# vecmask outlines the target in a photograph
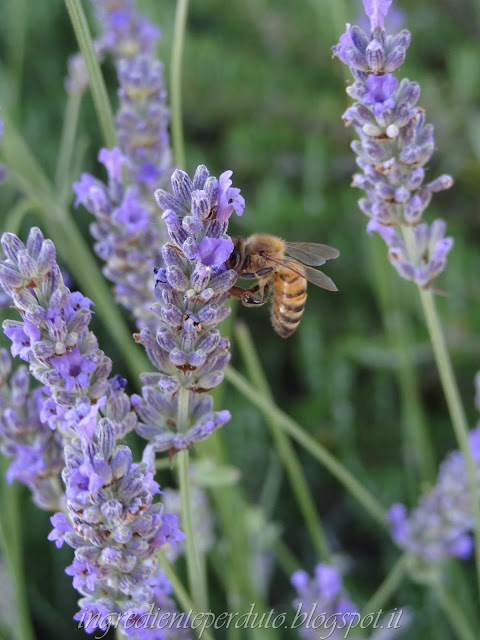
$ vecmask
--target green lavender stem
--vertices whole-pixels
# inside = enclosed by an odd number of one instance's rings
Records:
[[[171,57],[170,83],[171,119],[172,143],[174,155],[175,163],[178,167],[185,168],[185,158],[184,141],[182,121],[182,60],[184,45],[184,40],[188,8],[188,0],[177,0],[172,52]]]
[[[475,553],[478,586],[480,591],[480,506],[475,464],[470,449],[468,437],[468,426],[447,347],[440,323],[432,292],[419,289],[422,304],[436,362],[456,437],[460,449],[465,459],[468,483],[472,502],[474,519]]]
[[[384,528],[389,528],[384,509],[372,494],[331,454],[320,444],[305,432],[302,427],[280,409],[253,386],[239,373],[229,366],[225,370],[225,378],[238,390],[244,395],[267,416],[276,421],[281,428],[300,444],[336,477],[374,519]]]
[[[396,562],[391,569],[382,583],[364,607],[362,616],[363,616],[371,612],[376,612],[383,608],[390,598],[396,592],[406,575],[408,566],[408,556],[405,552]]]
[[[13,587],[15,602],[17,608],[16,617],[15,633],[17,640],[34,640],[34,634],[29,611],[26,591],[25,576],[22,559],[20,521],[18,507],[18,488],[17,483],[9,487],[3,479],[2,504],[2,511],[0,519],[0,544],[5,557]],[[2,478],[5,472],[5,459],[0,466]]]
[[[96,55],[92,39],[84,11],[80,0],[65,0],[66,5],[80,50],[84,59],[89,78],[89,83],[99,123],[106,147],[111,148],[117,144],[117,138],[113,115],[106,88]]]
[[[75,93],[68,95],[64,115],[61,138],[56,168],[55,179],[55,187],[60,190],[62,195],[61,202],[67,201],[72,192],[69,176],[71,175],[71,169],[73,153],[82,96],[81,94]]]
[[[184,612],[188,612],[192,611],[192,618],[198,610],[195,610],[193,603],[178,577],[170,564],[166,559],[163,553],[161,550],[157,556],[165,574],[172,586],[173,592]],[[201,638],[208,640],[213,640],[213,637],[208,629],[205,629],[201,634]],[[200,639],[200,632],[203,626],[199,626],[195,631]]]
[[[180,492],[182,527],[185,537],[185,544],[188,578],[191,595],[198,611],[207,611],[207,591],[205,565],[200,559],[194,531],[192,523],[191,510],[189,468],[189,450],[182,450],[177,454],[178,460],[179,486]],[[187,431],[189,410],[189,390],[181,386],[179,391],[178,406],[177,431],[181,433]]]
[[[301,512],[309,531],[312,542],[320,558],[326,561],[330,555],[328,542],[322,526],[304,474],[302,468],[288,437],[281,429],[276,420],[267,415],[267,422],[280,457],[284,465]],[[249,332],[245,325],[239,323],[236,328],[235,335],[246,366],[251,383],[272,403],[273,397],[263,371]]]
[[[2,100],[9,108],[18,109],[18,101],[21,89],[24,63],[28,13],[27,6],[27,0],[18,0],[15,2],[9,2],[4,4],[4,8],[7,13],[6,20],[7,26],[4,32],[8,42],[7,59],[4,66],[4,73],[10,70],[10,79],[9,90],[3,93]]]
[[[462,640],[475,640],[477,637],[475,633],[471,628],[465,617],[463,609],[451,595],[446,590],[442,584],[439,584],[434,587],[435,594],[445,614],[456,633],[456,637]]]
[[[468,484],[472,503],[474,521],[475,555],[478,588],[480,597],[480,506],[475,464],[470,449],[468,437],[469,430],[448,350],[437,311],[433,294],[430,290],[424,290],[419,287],[420,297],[436,363],[458,445],[464,457],[466,467]],[[408,249],[413,245],[413,229],[402,227]]]

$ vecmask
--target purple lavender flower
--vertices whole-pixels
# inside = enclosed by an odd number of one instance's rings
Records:
[[[7,259],[0,263],[0,283],[11,297],[15,306],[22,314],[23,321],[6,320],[3,324],[4,332],[12,341],[12,354],[19,355],[28,362],[32,375],[47,387],[48,393],[60,408],[56,410],[62,429],[71,432],[76,423],[66,424],[63,411],[70,410],[77,405],[101,406],[97,402],[109,393],[110,388],[107,380],[111,369],[111,362],[99,348],[95,336],[88,329],[91,316],[90,306],[92,302],[77,292],[72,294],[63,283],[61,272],[55,260],[55,249],[50,240],[44,240],[39,228],[32,228],[25,246],[14,234],[4,233],[1,242]]]
[[[412,248],[409,252],[404,240],[399,236],[392,227],[387,227],[372,219],[366,228],[369,233],[376,231],[385,241],[389,249],[388,254],[389,260],[401,276],[416,283],[423,288],[429,288],[435,277],[445,268],[447,256],[453,245],[453,238],[449,237],[445,238],[446,225],[443,220],[437,219],[429,228],[427,224],[422,223],[415,227]]]
[[[352,185],[363,190],[367,195],[359,201],[360,208],[371,220],[368,229],[378,231],[389,247],[389,258],[401,276],[414,281],[426,289],[435,277],[445,268],[447,255],[453,244],[452,238],[445,238],[445,223],[436,220],[430,227],[423,223],[422,216],[434,193],[452,187],[453,181],[450,176],[444,175],[424,185],[425,167],[434,150],[433,126],[426,123],[424,110],[416,105],[420,92],[418,84],[405,79],[399,81],[392,75],[403,63],[411,35],[406,29],[393,36],[385,34],[384,21],[392,0],[364,0],[364,7],[371,24],[371,31],[368,37],[360,27],[348,25],[338,44],[333,47],[334,54],[349,66],[355,81],[346,90],[355,103],[344,112],[343,118],[347,126],[353,125],[359,138],[350,145],[357,155],[357,163],[362,172],[354,174]],[[417,227],[408,245],[396,232],[383,229],[390,226]]]
[[[228,218],[234,210],[239,216],[243,211],[244,201],[237,189],[231,186],[230,171],[223,173],[219,180],[210,176],[206,167],[199,166],[192,180],[184,171],[176,170],[172,177],[172,194],[161,189],[154,192],[158,203],[164,211],[163,216],[171,241],[163,246],[162,255],[165,267],[158,269],[153,310],[158,319],[158,330],[155,334],[148,328],[142,329],[137,338],[145,347],[152,364],[161,372],[157,375],[144,374],[142,396],[133,396],[132,401],[142,422],[136,431],[151,442],[144,455],[149,456],[155,451],[168,451],[172,454],[204,439],[230,419],[229,411],[212,412],[213,402],[212,397],[201,395],[219,385],[223,378],[222,370],[229,361],[229,342],[219,334],[217,326],[229,313],[226,303],[229,290],[237,277],[235,271],[226,271],[224,263],[233,249],[233,243],[227,234]],[[188,406],[189,424],[186,432],[174,432],[170,426],[176,423],[179,405],[179,392],[182,388],[188,392]]]
[[[65,447],[65,468],[62,474],[66,489],[68,520],[60,512],[52,517],[53,529],[48,538],[60,546],[65,542],[75,550],[74,562],[66,571],[73,579],[74,586],[83,597],[79,600],[80,610],[74,619],[80,620],[85,611],[100,611],[104,614],[119,614],[140,615],[146,612],[146,603],[154,602],[154,582],[159,578],[159,568],[156,553],[165,543],[174,544],[184,538],[177,528],[175,515],[162,514],[163,504],[153,502],[153,497],[160,492],[151,472],[145,465],[133,464],[131,450],[126,445],[116,444],[117,428],[109,418],[101,418],[93,435],[79,438],[80,446],[74,443]],[[87,631],[91,632],[98,628],[98,620],[85,624]]]
[[[26,246],[13,234],[3,234],[1,242],[7,259],[0,263],[0,281],[23,316],[23,322],[5,321],[4,325],[14,343],[21,340],[21,346],[16,349],[29,364],[32,374],[46,386],[48,397],[42,407],[35,405],[35,419],[27,427],[8,409],[3,412],[2,436],[26,437],[27,442],[12,450],[23,463],[14,465],[11,473],[28,484],[42,470],[44,447],[39,452],[29,444],[35,436],[34,444],[43,445],[46,432],[53,436],[48,426],[42,429],[38,424],[38,416],[66,438],[61,461],[68,517],[58,512],[52,519],[54,529],[49,537],[58,547],[65,541],[76,550],[74,561],[67,571],[73,578],[74,586],[82,595],[80,606],[96,612],[142,614],[146,603],[153,599],[153,588],[147,582],[157,576],[159,571],[155,554],[161,546],[184,538],[176,526],[176,516],[162,514],[163,504],[152,502],[159,489],[153,478],[152,467],[133,463],[131,450],[119,441],[137,425],[125,389],[125,381],[118,376],[108,380],[112,363],[98,347],[95,337],[89,330],[91,301],[77,293],[72,294],[63,283],[52,243],[44,239],[39,229],[34,228],[30,232]],[[28,322],[28,335],[21,327]]]
[[[392,0],[363,0],[363,3],[365,11],[370,20],[372,31],[376,28],[384,28],[384,20],[392,3]]]
[[[303,622],[299,628],[300,636],[306,640],[317,640],[321,638],[328,638],[332,640],[340,640],[348,636],[354,640],[361,636],[355,634],[355,629],[361,624],[361,617],[356,607],[351,601],[342,584],[342,578],[336,567],[321,562],[315,568],[313,579],[303,570],[296,571],[291,577],[291,583],[297,592],[297,597],[293,603],[298,619]],[[407,613],[403,618],[400,625],[395,628],[387,623],[389,616],[386,616],[378,622],[378,629],[371,634],[370,640],[390,640],[403,631],[407,630],[410,623],[410,617]]]
[[[431,564],[452,556],[466,559],[470,557],[473,550],[473,541],[471,533],[473,528],[472,506],[464,459],[460,450],[450,453],[440,467],[437,481],[434,487],[420,499],[418,506],[409,513],[403,504],[394,504],[387,513],[392,526],[392,537],[399,546],[419,558]],[[470,449],[476,467],[480,470],[480,425],[469,434]]]
[[[59,509],[61,502],[61,493],[59,477],[64,464],[63,453],[63,439],[57,431],[50,429],[47,423],[41,421],[40,417],[46,397],[40,388],[33,390],[29,389],[29,375],[26,367],[20,367],[11,375],[11,361],[7,351],[1,348],[0,353],[0,451],[12,461],[6,474],[7,482],[18,480],[30,489],[35,504],[43,509],[50,510]]]
[[[368,90],[362,97],[362,103],[366,106],[373,106],[373,115],[379,116],[383,113],[385,109],[395,109],[395,103],[393,95],[398,86],[398,80],[390,74],[385,74],[381,76],[377,76],[370,74],[367,79],[366,86]]]
[[[159,31],[137,13],[131,0],[123,0],[113,3],[102,0],[96,0],[97,14],[104,31],[101,41],[101,50],[113,53],[120,85],[119,94],[120,104],[116,117],[117,132],[121,149],[101,150],[98,159],[107,167],[108,180],[106,184],[85,173],[74,186],[76,197],[75,205],[82,203],[96,218],[90,229],[96,241],[95,251],[105,263],[103,271],[106,277],[113,282],[116,300],[131,311],[139,328],[149,325],[155,326],[155,317],[151,311],[151,292],[154,282],[153,269],[161,265],[161,246],[164,241],[164,228],[151,194],[156,187],[165,186],[170,175],[172,162],[168,130],[169,113],[167,108],[162,65],[153,56]],[[122,177],[122,165],[130,185],[124,185]]]
[[[132,0],[92,0],[96,10],[97,17],[102,27],[103,33],[94,43],[97,58],[101,63],[107,54],[112,54],[115,59],[131,58],[143,54],[154,55],[156,44],[161,34],[159,29],[150,23],[136,11]],[[65,88],[69,93],[80,95],[88,88],[88,75],[83,58],[79,52],[68,58],[68,75],[65,81]]]

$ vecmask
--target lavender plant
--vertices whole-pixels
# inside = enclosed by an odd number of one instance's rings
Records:
[[[420,498],[418,506],[409,513],[405,505],[399,503],[392,505],[388,513],[392,528],[392,537],[399,546],[424,563],[424,571],[428,570],[430,564],[435,564],[449,557],[467,559],[471,557],[474,545],[472,534],[475,525],[471,491],[469,485],[465,458],[462,452],[457,450],[450,453],[440,466],[437,481],[434,487]],[[469,448],[475,464],[477,478],[479,477],[480,451],[480,423],[469,433]],[[478,373],[475,379],[477,407],[480,411],[479,395],[480,377]]]
[[[299,635],[306,640],[319,640],[323,638],[330,638],[336,640],[343,638],[359,638],[365,636],[355,633],[356,628],[364,629],[373,625],[374,631],[368,637],[372,640],[389,640],[400,635],[409,629],[411,621],[410,611],[401,609],[390,614],[386,613],[382,618],[383,611],[373,613],[369,612],[362,616],[350,599],[342,583],[342,576],[335,566],[324,563],[320,563],[315,567],[313,579],[303,570],[297,570],[291,577],[291,583],[297,592],[297,597],[293,603],[299,623]]]
[[[115,61],[120,87],[118,94],[120,102],[115,122],[120,148],[100,150],[98,160],[106,166],[108,177],[107,185],[89,174],[84,174],[74,186],[77,207],[81,202],[97,219],[91,226],[91,232],[96,241],[94,250],[105,263],[104,274],[114,285],[116,300],[130,310],[140,328],[155,320],[150,312],[153,281],[153,269],[161,264],[161,244],[165,238],[163,225],[152,197],[153,188],[166,185],[172,172],[168,127],[169,116],[167,107],[162,65],[154,56],[155,45],[160,35],[160,31],[137,12],[133,3],[127,0],[117,3],[98,0],[95,4],[103,33],[96,46],[103,53],[112,53]],[[128,181],[124,183],[121,169],[125,170]]]
[[[215,178],[201,165],[192,179],[183,169],[173,172],[170,191],[166,182],[173,170],[167,126],[169,117],[161,67],[153,55],[159,31],[137,12],[132,0],[96,0],[95,5],[103,33],[93,47],[97,60],[113,54],[120,85],[120,105],[115,122],[118,147],[110,140],[97,156],[108,172],[104,182],[86,173],[75,186],[76,204],[83,204],[97,218],[91,228],[106,276],[114,284],[116,301],[131,312],[139,329],[134,338],[144,346],[156,371],[142,374],[142,393],[128,397],[123,378],[111,375],[112,364],[89,329],[93,302],[66,287],[57,265],[53,246],[34,228],[25,245],[13,234],[3,235],[5,259],[0,266],[0,285],[6,292],[2,300],[20,311],[21,321],[7,320],[4,326],[14,354],[25,360],[41,387],[30,391],[25,367],[10,375],[9,356],[0,350],[0,434],[2,451],[13,460],[7,477],[26,483],[40,507],[57,510],[50,539],[60,546],[65,542],[74,549],[74,560],[67,570],[81,596],[76,620],[89,632],[119,625],[119,635],[141,639],[190,638],[191,630],[178,625],[166,631],[155,626],[159,618],[175,619],[176,608],[168,581],[159,566],[169,542],[185,553],[194,609],[207,612],[205,568],[200,565],[211,541],[211,529],[200,530],[207,510],[188,471],[188,451],[229,420],[229,411],[214,411],[210,393],[222,380],[230,355],[229,340],[220,334],[219,324],[228,314],[227,297],[236,276],[223,265],[233,249],[227,222],[233,211],[241,216],[245,204],[228,171]],[[361,137],[354,145],[360,170],[353,183],[367,192],[360,205],[369,218],[368,232],[377,231],[387,242],[390,260],[401,276],[417,283],[423,294],[430,295],[453,244],[441,219],[428,226],[422,219],[432,194],[452,184],[449,175],[425,183],[426,164],[433,150],[433,132],[418,104],[418,84],[394,78],[409,42],[408,31],[388,37],[383,26],[391,0],[364,0],[372,28],[370,37],[357,27],[349,27],[334,52],[352,68],[355,82],[349,90],[356,103],[343,115]],[[208,559],[219,586],[214,605],[223,597],[232,611],[250,601],[267,608],[250,593],[268,594],[273,554],[284,568],[296,563],[281,539],[282,526],[269,520],[280,485],[273,463],[261,492],[261,507],[247,508],[247,500],[231,492],[214,491],[220,542]],[[465,557],[472,551],[475,499],[464,448],[448,457],[441,467],[437,484],[410,515],[401,504],[389,511],[395,540],[402,549],[436,567],[441,558],[453,555]],[[298,594],[295,606],[325,617],[319,628],[301,624],[300,635],[306,638],[343,637],[346,625],[354,636],[361,616],[345,592],[339,572],[328,563],[330,542],[338,543],[332,523],[339,523],[340,507],[336,504],[334,520],[325,512],[327,537],[317,546],[327,561],[316,568],[313,580],[302,570],[291,578]],[[277,408],[267,385],[250,375],[253,385],[229,367],[228,379],[282,431],[286,441],[278,449],[291,447],[286,434],[295,438],[347,487],[379,525],[385,524],[385,509],[322,443]],[[165,491],[164,508],[155,500],[160,490],[153,476],[156,452],[167,452],[179,470],[180,492]],[[316,527],[315,508],[324,502],[311,500],[298,462],[288,454],[296,501],[311,529]],[[29,186],[30,191],[64,232],[64,256],[78,240],[54,206],[53,197]],[[82,58],[72,59],[67,90],[76,97],[86,89],[87,76]],[[470,640],[476,637],[451,601],[440,599],[459,638]],[[402,558],[371,601],[384,604],[398,584]],[[148,441],[141,462],[137,464],[123,438],[135,431]],[[469,452],[478,469],[478,429],[470,434]],[[391,639],[398,630],[389,628],[367,633],[372,640]],[[74,276],[83,287],[90,273],[80,260]],[[186,611],[185,590],[172,578],[176,595]],[[182,536],[170,511],[178,512],[188,537]],[[261,639],[270,632],[255,627],[250,634]],[[349,372],[333,370],[332,385]],[[293,508],[287,491],[281,509]],[[256,514],[250,532],[242,525]],[[294,516],[295,536],[304,536]],[[107,332],[110,328],[108,314],[101,314]],[[61,466],[65,492],[57,481]],[[182,38],[175,37],[175,50],[182,48]],[[378,618],[385,628],[390,617]],[[335,422],[344,410],[333,411]],[[407,613],[399,619],[403,631]],[[30,640],[21,630],[18,640]],[[267,29],[279,28],[273,19]]]
[[[20,367],[12,374],[11,369],[11,358],[6,350],[0,349],[0,451],[12,461],[6,475],[7,482],[17,480],[28,487],[32,493],[33,500],[38,507],[48,510],[55,510],[61,508],[62,491],[60,484],[60,473],[64,465],[63,452],[63,438],[59,432],[50,428],[46,419],[45,410],[49,399],[40,388],[30,389],[29,373],[26,367]]]
[[[422,288],[429,288],[437,275],[445,268],[447,256],[453,245],[453,238],[445,237],[446,225],[442,220],[437,220],[430,226],[423,222],[423,214],[434,193],[452,187],[453,179],[447,174],[425,184],[425,166],[434,151],[433,125],[427,123],[424,110],[416,105],[421,91],[419,85],[407,79],[399,80],[393,75],[403,64],[411,36],[405,28],[394,36],[386,35],[384,21],[392,0],[364,0],[365,10],[370,20],[371,32],[369,37],[360,27],[347,25],[347,29],[333,49],[335,55],[350,68],[354,81],[346,91],[355,102],[343,115],[344,124],[354,127],[359,138],[350,145],[357,156],[357,163],[362,172],[354,175],[352,185],[365,191],[366,197],[359,199],[359,207],[370,219],[367,229],[368,233],[377,232],[388,245],[388,258],[401,276],[415,282]],[[401,227],[415,230],[404,238],[396,231]]]
[[[210,176],[205,166],[199,166],[192,181],[184,171],[176,170],[172,177],[172,194],[158,189],[155,194],[158,204],[164,210],[163,217],[171,240],[162,247],[162,255],[166,266],[157,271],[154,312],[159,321],[159,328],[156,334],[144,327],[136,339],[143,344],[152,363],[161,373],[144,375],[142,397],[133,396],[132,401],[141,420],[138,433],[150,441],[145,454],[155,451],[169,451],[171,455],[204,439],[229,420],[231,414],[227,410],[212,412],[213,399],[205,393],[216,387],[223,379],[222,371],[229,360],[229,339],[222,338],[217,326],[231,312],[227,306],[228,292],[237,277],[235,271],[225,271],[224,263],[233,251],[233,243],[227,235],[228,219],[234,209],[239,216],[243,212],[244,200],[238,189],[231,187],[230,172],[223,173],[219,180]],[[176,432],[170,427],[176,423]]]
[[[424,166],[434,151],[433,126],[426,123],[424,110],[416,106],[420,92],[419,85],[404,78],[400,83],[393,74],[403,63],[410,40],[410,34],[406,29],[394,36],[386,36],[384,21],[392,0],[364,0],[364,7],[372,25],[369,39],[359,27],[347,25],[347,29],[333,50],[340,60],[349,66],[355,81],[346,91],[356,102],[342,116],[347,125],[353,124],[360,139],[351,144],[363,173],[354,175],[353,184],[365,190],[367,196],[359,201],[360,208],[371,218],[367,231],[378,231],[389,247],[389,258],[400,276],[417,283],[434,353],[457,440],[466,463],[476,543],[475,547],[477,579],[480,588],[480,515],[475,460],[468,442],[468,427],[431,290],[432,281],[445,268],[447,255],[453,245],[453,239],[445,236],[446,226],[443,220],[435,220],[430,227],[423,220],[423,213],[430,202],[433,193],[450,188],[453,183],[451,176],[443,175],[424,185],[425,171]],[[402,237],[397,232],[398,226],[402,229]],[[395,514],[401,521],[401,513]]]
[[[118,376],[110,379],[111,361],[98,347],[97,339],[89,329],[91,302],[79,293],[73,293],[64,285],[52,242],[45,240],[39,229],[33,228],[25,245],[13,234],[4,234],[1,241],[6,258],[0,265],[0,281],[22,315],[22,321],[5,320],[3,329],[12,342],[12,351],[28,362],[31,374],[45,385],[50,398],[43,406],[43,417],[65,440],[63,480],[65,485],[66,513],[60,512],[52,517],[53,530],[49,537],[60,547],[65,540],[75,551],[75,559],[67,571],[73,578],[74,587],[83,595],[76,619],[84,621],[85,613],[90,615],[85,627],[91,631],[104,625],[104,617],[110,614],[138,616],[146,613],[146,603],[153,602],[158,580],[163,581],[155,554],[166,541],[173,543],[183,537],[176,527],[176,517],[162,513],[162,503],[153,503],[153,498],[160,490],[148,465],[133,463],[131,449],[120,441],[136,426],[136,419],[130,408],[130,401],[124,391],[125,381]]]

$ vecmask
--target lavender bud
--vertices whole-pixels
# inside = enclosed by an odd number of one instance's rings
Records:
[[[367,62],[372,72],[377,73],[382,70],[385,60],[385,54],[382,44],[375,40],[372,40],[367,47],[365,53]]]

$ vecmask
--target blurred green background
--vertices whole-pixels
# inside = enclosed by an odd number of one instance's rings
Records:
[[[383,241],[365,236],[366,218],[355,204],[360,194],[348,186],[356,164],[349,146],[353,133],[340,119],[349,102],[345,93],[347,70],[330,52],[347,22],[356,23],[362,6],[354,0],[242,0],[191,0],[184,57],[183,103],[188,172],[203,162],[215,176],[229,168],[248,205],[242,218],[233,218],[230,232],[239,236],[262,230],[293,240],[312,240],[338,247],[342,256],[325,269],[341,290],[336,295],[311,287],[306,311],[298,332],[287,342],[271,330],[267,309],[237,309],[236,317],[248,324],[277,403],[329,449],[387,506],[396,501],[416,504],[419,491],[428,487],[419,472],[412,440],[419,423],[424,423],[435,454],[435,466],[455,444],[414,285],[400,280],[387,260]],[[444,218],[455,241],[446,272],[437,283],[449,295],[437,299],[471,427],[475,426],[473,379],[480,356],[480,253],[479,187],[480,181],[480,85],[477,78],[480,55],[480,6],[476,0],[404,0],[393,4],[402,12],[394,17],[412,31],[412,44],[400,74],[422,84],[421,104],[435,127],[437,150],[429,166],[429,178],[448,171],[456,180],[454,188],[435,197],[425,219]],[[53,176],[66,97],[63,86],[67,57],[78,49],[64,4],[59,0],[40,2],[17,0],[0,5],[0,102],[7,108],[48,175]],[[222,403],[234,416],[224,431],[231,462],[242,471],[241,485],[252,504],[261,502],[266,475],[273,481],[267,506],[285,542],[309,573],[318,561],[288,485],[278,466],[263,416],[242,396],[226,384]],[[349,495],[306,451],[298,451],[333,550],[345,557],[347,586],[359,607],[367,601],[397,557],[398,549]],[[29,595],[39,639],[74,637],[75,594],[62,570],[70,561],[70,549],[58,551],[44,540],[50,528],[47,514],[39,513],[21,492]],[[411,605],[415,616],[410,638],[454,638],[428,589],[406,581],[390,606]],[[102,140],[89,95],[82,104],[77,155],[80,169],[101,174],[95,159]],[[159,51],[168,79],[175,1],[137,0],[138,8],[164,29]],[[452,563],[447,572],[468,611],[473,601],[467,591],[474,582],[470,563]],[[283,611],[294,596],[285,575],[275,568],[268,600]],[[93,322],[102,348],[112,357],[116,372],[126,374],[126,365],[98,315]],[[18,195],[7,185],[0,190],[0,228]],[[109,62],[103,66],[112,101],[116,107],[116,78]],[[87,241],[90,215],[82,208],[72,213]],[[220,589],[212,599],[220,612],[226,609]],[[21,225],[22,234],[38,219],[28,214]],[[244,369],[233,338],[233,365]],[[171,482],[167,471],[162,482]]]

